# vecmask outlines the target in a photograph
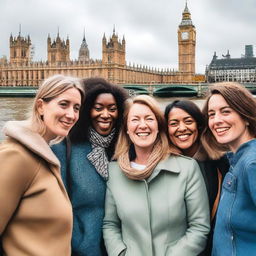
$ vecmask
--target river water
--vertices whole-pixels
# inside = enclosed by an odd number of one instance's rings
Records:
[[[26,118],[31,110],[33,101],[33,98],[22,98],[0,97],[0,141],[2,141],[4,137],[2,130],[3,127],[5,122],[11,120],[21,120],[26,119]],[[171,102],[172,101],[176,100],[178,98],[156,98],[158,102],[159,102],[162,109],[164,110],[165,106]],[[195,102],[199,107],[202,107],[204,101],[203,99],[193,98],[194,99],[190,99]]]

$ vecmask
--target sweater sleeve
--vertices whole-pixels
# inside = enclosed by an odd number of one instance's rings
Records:
[[[60,143],[52,145],[51,148],[54,153],[59,160],[61,164],[61,174],[63,182],[66,188],[67,188],[67,154],[66,150],[67,152],[66,144],[65,140],[64,140],[60,142]]]
[[[183,255],[191,255],[195,256],[199,254],[205,247],[208,233],[210,229],[209,206],[206,188],[204,182],[202,175],[199,168],[198,164],[193,160],[193,164],[191,165],[191,169],[187,170],[187,181],[185,195],[185,200],[187,212],[187,230],[184,236],[172,246],[168,247],[166,255],[176,256]]]
[[[108,187],[106,192],[105,209],[105,215],[103,223],[103,234],[106,247],[109,256],[113,256],[124,255],[122,254],[126,247],[122,239],[121,228],[121,223],[117,213],[117,210],[115,202],[110,189]]]
[[[0,235],[4,232],[5,228],[10,220],[16,209],[18,207],[24,193],[27,189],[36,174],[35,169],[33,172],[30,164],[28,156],[25,151],[21,151],[15,147],[7,146],[3,144],[0,148],[0,210]]]

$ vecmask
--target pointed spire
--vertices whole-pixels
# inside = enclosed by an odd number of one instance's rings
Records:
[[[85,39],[85,28],[84,28],[83,41],[87,41]]]
[[[190,25],[194,26],[193,25],[191,18],[191,15],[189,9],[188,10],[187,0],[186,1],[184,10],[182,14],[182,22],[181,20],[180,26],[186,26]]]
[[[59,38],[59,25],[57,28],[57,38]]]
[[[114,23],[113,30],[113,35],[115,35],[115,25]]]
[[[183,12],[184,13],[190,13],[190,12],[187,5],[187,0],[186,1],[185,8]]]
[[[21,24],[19,24],[19,36],[21,36]]]

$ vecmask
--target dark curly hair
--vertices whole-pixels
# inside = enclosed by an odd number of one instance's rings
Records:
[[[107,151],[108,156],[111,157],[114,151],[115,144],[118,136],[122,121],[124,110],[124,102],[128,97],[128,93],[121,86],[115,85],[109,82],[102,78],[93,78],[83,79],[81,82],[84,88],[85,94],[85,99],[81,109],[79,119],[75,125],[70,132],[69,136],[72,143],[79,143],[83,142],[88,141],[88,130],[92,123],[90,113],[96,99],[99,95],[104,93],[108,93],[112,94],[115,99],[117,105],[118,113],[118,117],[115,124],[116,132],[113,140],[110,146]]]

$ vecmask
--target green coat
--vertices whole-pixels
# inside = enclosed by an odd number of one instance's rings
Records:
[[[157,165],[152,175],[146,180],[138,181],[127,178],[121,170],[116,162],[111,162],[109,168],[110,176],[107,185],[107,189],[105,209],[105,216],[103,226],[103,232],[105,243],[109,256],[117,256],[125,249],[125,256],[190,256],[197,255],[204,249],[210,227],[209,222],[209,210],[207,194],[204,181],[197,163],[191,158],[180,156],[172,156]]]

